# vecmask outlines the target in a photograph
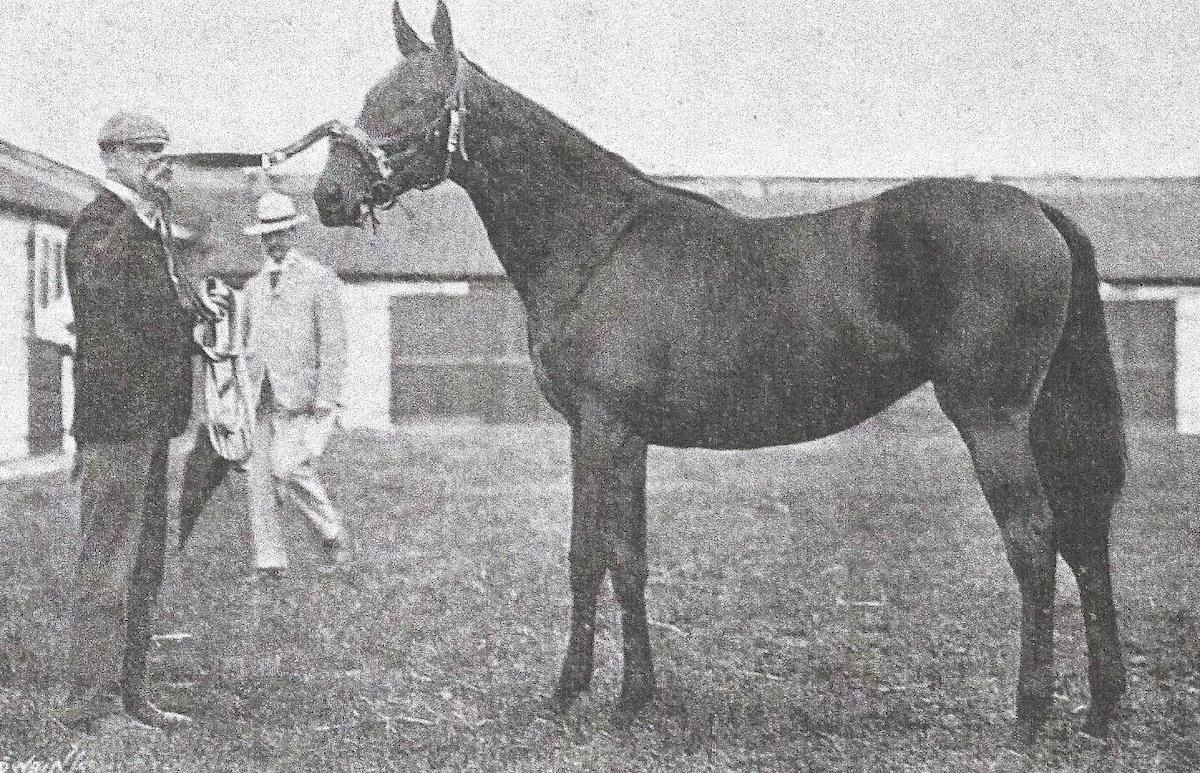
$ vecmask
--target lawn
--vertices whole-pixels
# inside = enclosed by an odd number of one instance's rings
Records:
[[[79,735],[53,721],[62,697],[52,654],[62,650],[61,619],[52,613],[73,543],[56,509],[66,482],[64,475],[0,484],[0,763],[81,759],[90,770],[254,771],[493,770],[1119,771],[1200,771],[1200,441],[1144,428],[1132,433],[1130,483],[1117,515],[1114,538],[1117,591],[1130,678],[1123,724],[1114,740],[1100,741],[1079,734],[1087,697],[1079,603],[1069,571],[1060,563],[1056,704],[1040,743],[1026,756],[1005,749],[1015,686],[1018,594],[995,528],[954,431],[919,394],[884,416],[844,435],[803,446],[733,453],[652,450],[648,501],[651,571],[648,598],[660,693],[643,717],[627,728],[610,722],[620,676],[620,620],[610,591],[603,600],[594,688],[562,717],[546,709],[564,645],[569,604],[565,564],[570,499],[566,429],[557,426],[465,425],[400,426],[392,434],[342,433],[324,460],[323,474],[358,538],[358,562],[343,576],[317,572],[317,551],[297,523],[289,528],[293,569],[279,588],[262,592],[243,582],[249,563],[239,487],[222,490],[185,556],[172,557],[160,605],[159,630],[192,638],[158,645],[152,664],[161,700],[195,714],[197,727],[150,742],[135,734]]]

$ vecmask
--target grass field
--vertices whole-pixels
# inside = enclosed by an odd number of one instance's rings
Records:
[[[401,427],[392,436],[344,433],[324,461],[324,477],[358,535],[359,561],[347,576],[320,576],[313,544],[295,523],[289,534],[294,569],[275,592],[260,593],[243,583],[248,560],[238,489],[222,491],[186,556],[171,563],[160,606],[160,631],[192,633],[190,641],[158,647],[152,665],[162,701],[194,713],[197,727],[151,742],[136,734],[78,735],[53,720],[61,697],[49,654],[62,646],[50,600],[73,540],[55,514],[65,476],[0,484],[0,753],[0,762],[63,760],[72,749],[93,770],[251,771],[490,770],[1200,771],[1200,441],[1148,430],[1132,434],[1130,484],[1117,516],[1114,541],[1118,600],[1131,678],[1122,728],[1115,739],[1101,742],[1078,734],[1087,700],[1079,606],[1070,572],[1060,563],[1056,704],[1041,743],[1026,756],[1004,749],[1014,701],[1018,595],[997,534],[952,427],[929,413],[927,396],[919,395],[882,418],[841,436],[800,447],[729,453],[653,449],[649,477],[651,583],[647,592],[660,693],[643,718],[625,729],[610,723],[620,675],[620,621],[610,592],[604,597],[594,689],[561,718],[546,711],[566,636],[569,477],[565,428],[508,426]]]

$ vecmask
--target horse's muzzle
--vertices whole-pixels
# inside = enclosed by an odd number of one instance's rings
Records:
[[[334,183],[328,186],[322,186],[314,190],[313,197],[321,223],[327,227],[357,226],[361,220],[362,202],[349,199],[345,196],[340,185]]]

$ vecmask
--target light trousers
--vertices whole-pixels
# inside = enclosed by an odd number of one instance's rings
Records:
[[[258,409],[253,453],[247,464],[253,558],[256,569],[284,568],[289,564],[279,518],[279,507],[292,505],[304,516],[312,530],[324,540],[344,540],[344,530],[340,513],[336,510],[319,478],[315,464],[325,447],[336,424],[336,415],[332,413],[322,418],[286,411],[265,396]]]

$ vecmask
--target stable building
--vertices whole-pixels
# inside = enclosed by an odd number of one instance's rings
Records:
[[[262,266],[259,240],[240,233],[251,221],[257,197],[270,188],[290,195],[313,222],[301,228],[301,250],[334,269],[345,282],[344,298],[351,348],[343,424],[378,428],[413,419],[468,419],[488,421],[560,421],[536,389],[527,353],[524,310],[501,267],[467,195],[453,184],[406,194],[394,208],[380,214],[380,227],[327,229],[319,225],[310,195],[315,177],[236,170],[181,169],[173,186],[176,218],[188,238],[180,244],[193,271],[222,275],[238,286]],[[1192,179],[1118,179],[1032,178],[1005,180],[1060,207],[1079,222],[1095,244],[1114,355],[1130,421],[1200,433],[1200,234],[1191,226],[1200,214],[1200,183]],[[0,424],[0,460],[70,448],[70,310],[62,264],[62,248],[70,221],[98,190],[93,177],[0,142],[0,257],[11,284],[0,300],[1,396],[8,419]],[[870,196],[904,181],[897,179],[841,179],[673,177],[664,181],[707,194],[742,213],[771,216],[816,211]]]
[[[473,417],[490,421],[560,420],[537,391],[527,355],[524,311],[495,256],[467,195],[454,185],[443,185],[430,191],[408,193],[396,208],[382,214],[379,230],[306,228],[304,250],[334,268],[344,280],[354,348],[349,398],[351,422],[364,424],[432,417]],[[1200,182],[1193,179],[1087,179],[1065,178],[996,179],[1026,190],[1065,211],[1081,225],[1094,243],[1114,355],[1129,420],[1134,423],[1176,427],[1183,432],[1200,432],[1200,232],[1191,226],[1200,215]],[[677,177],[663,181],[709,195],[735,210],[759,217],[817,211],[871,196],[905,180],[717,177]],[[248,175],[228,172],[208,173],[211,220],[207,266],[230,276],[248,276],[261,262],[256,241],[238,235],[249,221],[255,199],[269,185],[291,195],[316,220],[311,199],[313,177]]]
[[[73,399],[70,324],[72,317],[65,276],[64,251],[67,232],[77,213],[96,196],[98,185],[92,176],[0,140],[0,275],[4,284],[0,297],[0,416],[0,462],[72,449],[69,431]]]

